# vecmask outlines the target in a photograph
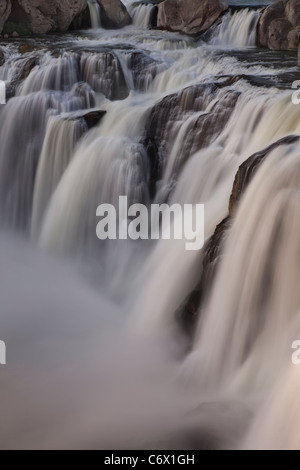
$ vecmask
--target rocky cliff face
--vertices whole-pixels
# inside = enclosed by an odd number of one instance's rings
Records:
[[[300,32],[300,0],[280,0],[265,9],[259,22],[258,31],[258,40],[259,44],[272,50],[292,50],[296,51],[298,48]]]
[[[200,34],[213,25],[220,16],[229,7],[226,5],[221,3],[217,0],[166,0],[158,6],[157,28],[174,31],[178,31],[190,35]]]

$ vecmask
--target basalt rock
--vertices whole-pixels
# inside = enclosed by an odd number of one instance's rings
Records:
[[[124,4],[119,0],[97,0],[100,7],[101,23],[103,28],[110,29],[119,29],[128,25],[131,24],[132,20]]]
[[[73,21],[80,13],[86,9],[88,0],[12,0],[12,9],[9,20],[17,24],[29,28],[34,34],[42,34],[54,31],[67,31]]]
[[[228,8],[228,5],[221,3],[217,0],[166,0],[158,6],[157,27],[162,29],[179,32],[190,35],[197,35],[202,33],[209,29]]]
[[[299,0],[279,0],[266,8],[261,17],[258,26],[258,41],[259,45],[266,47],[272,50],[289,50],[296,51],[298,50],[300,31],[300,4]]]

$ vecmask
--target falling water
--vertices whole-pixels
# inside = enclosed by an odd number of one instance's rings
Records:
[[[145,29],[149,28],[151,24],[151,20],[154,7],[153,5],[147,4],[139,4],[135,2],[128,5],[128,10],[132,18],[133,22],[133,23],[136,27]]]
[[[83,37],[68,35],[62,46],[60,37],[53,36],[53,44],[37,38],[38,50],[21,55],[16,44],[5,51],[10,57],[0,69],[0,78],[7,82],[9,102],[0,109],[0,170],[1,338],[7,342],[10,366],[0,370],[4,391],[0,401],[1,415],[7,424],[0,431],[0,448],[151,448],[198,449],[299,448],[297,371],[291,363],[291,343],[300,337],[300,300],[298,287],[300,259],[300,161],[299,157],[300,109],[291,102],[291,92],[280,90],[280,77],[297,74],[289,59],[266,52],[263,60],[254,47],[258,11],[246,9],[227,14],[220,25],[213,29],[210,42],[149,29],[153,5],[128,5],[135,25],[116,31],[93,30]],[[244,185],[242,196],[228,224],[218,260],[208,293],[198,287],[205,269],[206,249],[187,253],[184,240],[117,240],[100,242],[96,236],[96,210],[99,203],[112,204],[118,209],[118,196],[127,196],[129,204],[141,203],[150,208],[151,203],[205,204],[205,237],[208,242],[218,226],[229,214],[228,207],[234,181]],[[192,336],[183,329],[179,312],[188,315],[187,300],[197,288],[201,295],[194,312]],[[249,157],[258,159],[250,185],[235,176],[241,165],[246,165],[246,179],[251,177]],[[253,47],[242,60],[230,49]],[[98,5],[88,2],[93,23]],[[85,115],[89,114],[93,124],[88,126]],[[125,215],[119,224],[129,223]]]
[[[97,29],[101,27],[101,22],[100,7],[97,1],[98,0],[88,0],[88,5],[90,13],[91,23],[93,29]]]
[[[236,47],[254,47],[256,44],[256,36],[257,26],[260,15],[260,10],[250,9],[243,9],[238,11],[228,13],[224,17],[216,35],[214,35],[210,42],[215,46]]]

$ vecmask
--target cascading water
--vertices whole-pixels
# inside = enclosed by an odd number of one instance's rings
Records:
[[[243,9],[239,11],[230,12],[224,16],[220,25],[217,30],[217,34],[212,37],[210,43],[216,46],[235,47],[254,47],[256,44],[256,36],[257,26],[260,15],[260,11],[253,9]]]
[[[136,27],[146,29],[150,27],[151,25],[151,20],[154,8],[156,8],[154,6],[150,4],[146,4],[135,2],[134,2],[127,5],[128,6],[128,10],[132,18],[133,22],[133,23]]]
[[[290,92],[280,90],[282,77],[298,75],[288,56],[275,62],[276,53],[251,50],[242,55],[242,48],[255,45],[254,34],[259,12],[246,9],[225,15],[221,24],[212,30],[209,42],[167,32],[148,30],[153,5],[131,5],[134,25],[118,31],[97,30],[66,37],[67,46],[55,35],[51,44],[35,38],[36,49],[21,56],[16,43],[5,51],[9,58],[0,69],[0,78],[7,83],[9,102],[0,108],[0,172],[1,336],[8,344],[10,366],[1,370],[4,391],[0,401],[1,416],[8,425],[0,429],[0,448],[151,448],[198,449],[299,448],[298,430],[297,371],[291,363],[291,343],[300,337],[299,259],[300,253],[299,193],[300,181],[300,108],[292,103]],[[242,164],[246,165],[244,178],[240,169],[233,193],[243,184],[242,198],[231,212],[219,260],[209,260],[217,265],[208,293],[198,286],[207,269],[207,245],[202,251],[186,252],[184,240],[97,240],[96,233],[98,204],[112,204],[118,209],[119,196],[127,196],[129,204],[140,203],[150,209],[151,203],[205,204],[205,239],[209,241],[219,223],[228,217],[228,205],[236,174]],[[192,336],[181,325],[190,320],[187,300],[193,292],[201,293],[192,320],[195,326]],[[254,157],[256,174],[248,160]],[[126,216],[118,223],[128,225]]]
[[[97,1],[95,0],[88,0],[88,5],[90,13],[91,23],[93,29],[97,29],[101,27],[101,18],[100,7]]]

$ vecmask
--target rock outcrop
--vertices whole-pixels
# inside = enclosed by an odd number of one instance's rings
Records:
[[[219,2],[219,0],[166,0],[158,6],[157,28],[184,33],[190,35],[196,35],[202,33],[212,26],[221,15],[228,9],[228,5]]]
[[[0,33],[2,32],[3,28],[3,27],[9,16],[11,12],[11,0],[0,0]]]
[[[119,29],[128,25],[131,24],[132,20],[124,4],[119,0],[97,0],[100,7],[101,23],[103,28],[110,29]]]
[[[87,0],[12,0],[12,8],[9,20],[18,25],[28,27],[34,34],[44,34],[53,31],[66,31],[74,20],[87,6]]]
[[[296,51],[298,50],[300,31],[300,4],[299,0],[279,0],[279,1],[268,6],[264,11],[259,22],[258,29],[258,41],[259,45],[266,47],[272,50],[287,50]]]

